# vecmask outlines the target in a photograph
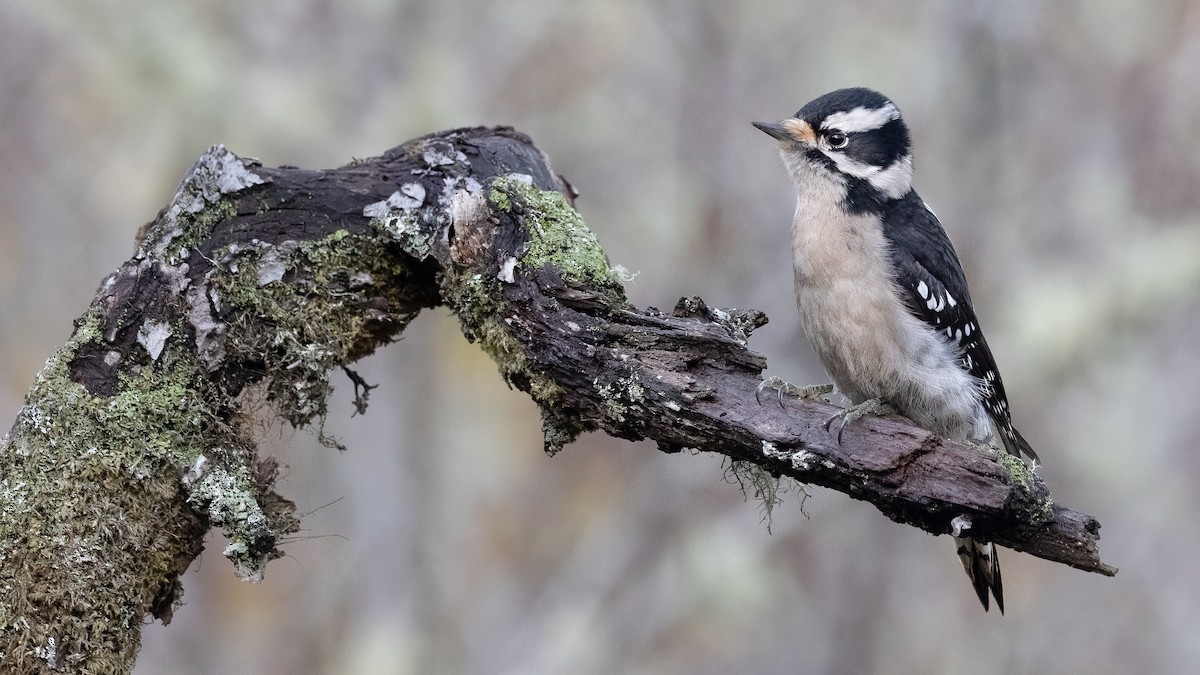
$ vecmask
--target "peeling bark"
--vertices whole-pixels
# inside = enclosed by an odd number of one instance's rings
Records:
[[[1046,559],[1109,575],[1117,571],[1099,561],[1095,518],[1052,504],[1044,482],[1021,465],[970,446],[940,439],[899,419],[869,418],[849,426],[839,446],[821,425],[836,408],[807,398],[760,406],[753,396],[766,361],[746,347],[751,332],[767,320],[759,311],[713,310],[698,299],[683,299],[671,314],[628,306],[619,276],[570,204],[572,191],[528,138],[507,128],[451,130],[412,141],[377,157],[327,171],[264,167],[215,146],[197,162],[166,209],[146,228],[135,256],[105,280],[67,345],[47,362],[0,451],[0,662],[8,672],[118,673],[131,670],[145,614],[168,622],[181,594],[179,577],[200,551],[206,530],[220,526],[231,542],[225,553],[245,578],[260,579],[281,538],[299,527],[291,502],[274,492],[275,460],[259,457],[245,423],[264,397],[292,425],[306,425],[324,416],[330,374],[394,339],[421,309],[445,304],[460,318],[464,334],[492,356],[505,380],[533,397],[542,410],[547,452],[553,453],[584,431],[598,429],[623,439],[653,438],[664,452],[694,448],[871,502],[889,517],[939,535],[955,528]]]

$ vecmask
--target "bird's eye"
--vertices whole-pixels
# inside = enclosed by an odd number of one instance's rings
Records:
[[[832,132],[827,135],[826,140],[830,147],[836,149],[844,148],[848,142],[848,138],[846,134],[839,132]]]

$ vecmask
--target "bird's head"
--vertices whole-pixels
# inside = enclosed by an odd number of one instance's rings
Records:
[[[912,161],[908,131],[895,104],[878,92],[865,88],[846,88],[820,96],[802,107],[794,116],[777,123],[753,122],[754,126],[776,139],[784,159],[801,189],[804,177],[816,172],[842,181],[851,193],[867,191],[874,200],[883,201],[900,198],[910,191],[912,184]]]

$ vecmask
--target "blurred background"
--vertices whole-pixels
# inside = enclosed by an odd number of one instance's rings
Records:
[[[327,427],[350,448],[343,454],[319,446],[313,433],[263,425],[263,450],[286,464],[281,491],[299,504],[305,528],[257,586],[237,581],[217,533],[185,578],[185,603],[170,626],[147,625],[137,673],[1192,673],[1200,661],[1200,488],[1200,23],[1200,2],[961,2],[805,1],[732,3],[704,0],[385,2],[381,0],[216,2],[4,0],[0,19],[0,419],[13,419],[38,368],[67,337],[103,277],[132,253],[135,231],[166,204],[187,168],[213,142],[272,164],[328,169],[437,129],[506,123],[530,134],[583,194],[577,205],[615,262],[639,273],[627,290],[635,305],[671,308],[680,296],[698,294],[713,306],[760,307],[773,319],[750,343],[770,358],[770,373],[799,384],[827,381],[800,332],[792,300],[788,228],[795,197],[771,142],[748,122],[781,119],[824,91],[857,84],[878,88],[896,100],[915,135],[918,187],[954,239],[1011,397],[1015,420],[1046,463],[1041,471],[1058,501],[1100,518],[1104,559],[1122,569],[1112,580],[1007,551],[1003,557],[1009,615],[983,614],[947,540],[897,525],[841,493],[788,494],[768,533],[759,504],[730,484],[718,456],[658,453],[652,445],[588,435],[552,460],[542,455],[538,415],[527,395],[509,390],[444,310],[424,313],[397,343],[358,365],[376,389],[366,416],[351,419],[350,385],[341,374]]]

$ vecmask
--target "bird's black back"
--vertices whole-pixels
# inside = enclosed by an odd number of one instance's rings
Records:
[[[911,313],[936,331],[940,332],[960,350],[960,365],[980,381],[985,407],[999,429],[1007,449],[1014,454],[1024,453],[1037,459],[1028,445],[1012,425],[1005,390],[993,356],[978,323],[962,268],[953,246],[937,218],[913,189],[908,194],[887,204],[882,213],[884,235],[889,243],[894,277],[906,306]]]

